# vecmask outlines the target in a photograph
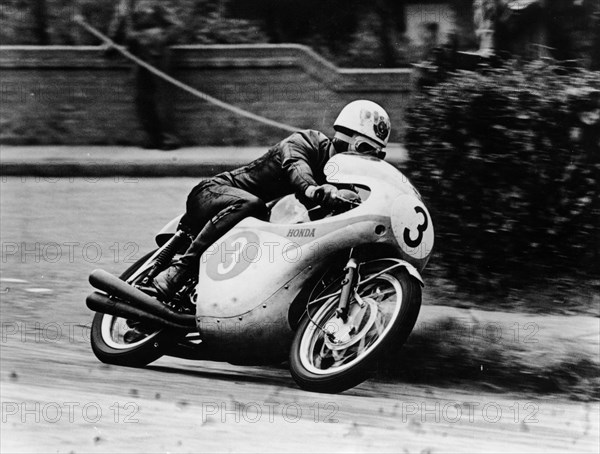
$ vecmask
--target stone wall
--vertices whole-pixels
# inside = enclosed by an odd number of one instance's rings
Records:
[[[176,66],[174,77],[216,98],[259,115],[301,128],[315,128],[331,135],[334,117],[344,104],[355,99],[368,98],[383,105],[391,116],[393,128],[392,141],[399,141],[402,136],[402,116],[412,88],[411,69],[339,69],[304,46],[294,45],[212,45],[208,46],[179,46],[173,49]],[[36,46],[0,46],[1,101],[0,108],[0,139],[1,143],[58,144],[137,144],[144,137],[137,120],[133,99],[133,82],[129,63],[125,59],[106,60],[98,47]],[[266,145],[278,141],[286,132],[239,116],[173,87],[172,95],[178,129],[185,145]]]

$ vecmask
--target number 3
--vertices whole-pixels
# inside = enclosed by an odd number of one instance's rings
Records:
[[[409,247],[414,248],[420,245],[423,238],[423,234],[428,227],[428,219],[427,215],[425,211],[422,207],[418,206],[414,208],[414,209],[417,214],[423,214],[423,223],[419,224],[417,227],[418,234],[417,238],[413,240],[411,237],[411,231],[407,228],[404,229],[403,237],[404,241]]]

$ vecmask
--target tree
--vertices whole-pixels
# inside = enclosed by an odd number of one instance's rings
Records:
[[[42,45],[46,45],[50,44],[50,36],[48,30],[48,10],[46,0],[35,0],[30,3],[32,3],[31,7],[34,20],[34,29],[38,44]]]

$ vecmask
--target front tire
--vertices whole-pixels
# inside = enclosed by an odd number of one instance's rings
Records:
[[[344,323],[335,313],[339,300],[339,295],[329,298],[310,317],[306,315],[298,328],[290,351],[290,368],[292,376],[301,388],[309,391],[335,393],[349,389],[369,378],[373,365],[387,348],[399,348],[407,339],[415,324],[421,306],[421,287],[417,280],[409,275],[405,269],[400,267],[385,271],[397,262],[385,260],[376,260],[361,264],[360,279],[357,291],[359,298],[351,297],[348,322]],[[372,280],[363,284],[359,284],[374,276]]]
[[[124,334],[131,329],[124,318],[102,313],[96,313],[93,319],[91,329],[91,347],[96,357],[103,363],[134,367],[143,367],[159,359],[164,353],[165,347],[172,343],[173,333],[161,328],[146,327],[144,332],[148,332],[145,337],[135,342],[127,343],[124,339]],[[151,258],[156,251],[152,251],[137,261],[119,277],[124,281],[128,279]]]

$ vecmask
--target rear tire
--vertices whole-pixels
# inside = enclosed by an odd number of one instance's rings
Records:
[[[172,344],[174,339],[174,333],[161,328],[150,329],[147,337],[137,342],[129,344],[123,342],[121,329],[128,329],[125,319],[104,313],[96,313],[93,319],[91,329],[91,347],[96,357],[103,363],[134,367],[143,367],[162,357],[167,346]],[[121,280],[126,280],[134,274],[156,251],[152,251],[137,261],[120,276]]]
[[[362,308],[353,296],[350,302],[350,323],[344,324],[335,316],[339,295],[329,299],[309,317],[305,315],[296,333],[290,352],[290,368],[292,376],[300,387],[309,391],[328,393],[337,393],[352,388],[370,377],[375,361],[389,348],[399,348],[407,339],[415,324],[421,305],[421,284],[403,268],[399,267],[383,273],[368,283],[359,286],[357,292],[364,299]],[[376,260],[362,264],[360,271],[362,281],[390,267],[396,262],[382,260]],[[354,331],[347,331],[350,326],[355,326]],[[332,335],[327,335],[323,330],[328,330]]]

